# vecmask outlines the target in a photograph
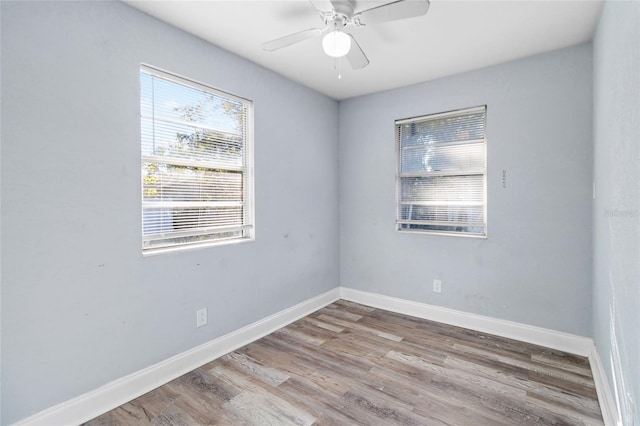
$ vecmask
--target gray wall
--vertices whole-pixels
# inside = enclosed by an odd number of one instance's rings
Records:
[[[340,279],[343,286],[587,336],[591,335],[591,263],[592,81],[591,44],[579,46],[400,89],[352,99],[340,103]],[[487,104],[488,184],[488,240],[395,232],[395,153],[394,120],[409,117],[476,106]],[[433,278],[444,280],[442,294],[432,293]],[[502,170],[507,170],[507,188],[502,188]]]
[[[2,422],[10,423],[267,316],[337,286],[338,282],[337,134],[338,103],[154,19],[119,2],[2,2],[2,203]],[[139,66],[142,61],[254,100],[255,107],[256,242],[141,258],[141,241],[139,101]],[[209,308],[209,326],[195,329],[195,310],[204,306]]]
[[[640,2],[606,2],[594,42],[594,171],[596,186],[596,197],[593,210],[594,240],[593,266],[594,274],[593,308],[594,340],[613,387],[614,374],[619,387],[618,391],[630,394],[636,405],[635,424],[640,426]],[[627,426],[631,424],[631,412],[624,397],[621,402]],[[612,357],[618,368],[613,372],[611,366]],[[615,338],[617,349],[611,343]]]

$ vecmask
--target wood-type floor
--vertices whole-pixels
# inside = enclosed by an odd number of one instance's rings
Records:
[[[470,425],[603,425],[588,359],[542,347],[342,301],[338,301],[292,324],[203,366],[163,386],[90,421],[86,425],[353,425]]]

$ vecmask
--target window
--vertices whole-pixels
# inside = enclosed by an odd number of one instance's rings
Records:
[[[486,106],[396,121],[398,162],[397,183],[397,213],[396,226],[398,231],[412,231],[471,236],[486,236],[486,142],[485,138],[486,116]]]
[[[142,205],[142,241],[143,253],[218,243],[253,239],[252,120],[252,102],[214,89],[143,65],[140,72]]]

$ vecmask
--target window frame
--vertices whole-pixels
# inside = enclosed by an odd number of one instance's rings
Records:
[[[141,174],[140,182],[141,218],[141,245],[143,257],[160,254],[193,250],[214,246],[228,245],[255,241],[255,195],[254,188],[255,184],[254,175],[254,106],[253,101],[186,77],[142,63],[139,67],[138,73],[139,83],[143,73],[180,85],[204,92],[236,102],[241,103],[246,112],[244,119],[245,124],[243,145],[244,155],[244,164],[241,168],[242,176],[242,192],[243,196],[242,205],[243,225],[228,227],[242,230],[242,236],[217,239],[210,239],[199,242],[182,242],[160,247],[145,247],[145,240],[144,227],[145,223],[144,174],[142,168],[145,162],[145,155],[143,155],[143,136],[142,121],[144,117],[141,106],[142,96],[142,88],[140,83],[138,97],[140,110],[139,117],[140,132],[139,147]],[[187,160],[176,157],[181,165],[197,167],[203,167],[195,160]],[[232,167],[226,169],[222,167],[218,170],[238,170]],[[204,126],[194,125],[194,127],[207,128]]]
[[[395,223],[396,231],[400,233],[410,233],[459,237],[481,239],[488,239],[488,169],[487,116],[487,104],[478,106],[418,116],[400,119],[395,120],[394,124],[396,144],[395,150],[396,158],[396,219]],[[484,234],[459,231],[436,230],[422,229],[406,229],[401,226],[407,223],[407,220],[402,220],[400,216],[400,209],[402,201],[402,178],[407,176],[403,176],[402,171],[402,144],[400,126],[406,124],[422,122],[451,117],[462,116],[481,112],[484,114],[483,133],[484,134],[483,143],[484,151],[483,156],[484,166],[482,176],[483,191],[482,192],[483,202]],[[464,170],[459,174],[452,174],[451,172],[435,173],[431,176],[470,176],[479,173],[469,173],[469,171],[479,169],[469,169],[464,174]],[[433,221],[415,220],[415,225],[430,225],[439,226]],[[438,222],[442,226],[446,226],[446,222]]]

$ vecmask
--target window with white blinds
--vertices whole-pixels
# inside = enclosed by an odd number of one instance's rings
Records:
[[[252,102],[217,90],[143,65],[140,72],[142,207],[142,253],[176,248],[253,239],[252,118]]]
[[[396,121],[398,162],[397,183],[397,230],[476,236],[486,236],[486,140],[485,136],[486,120],[486,106]]]

